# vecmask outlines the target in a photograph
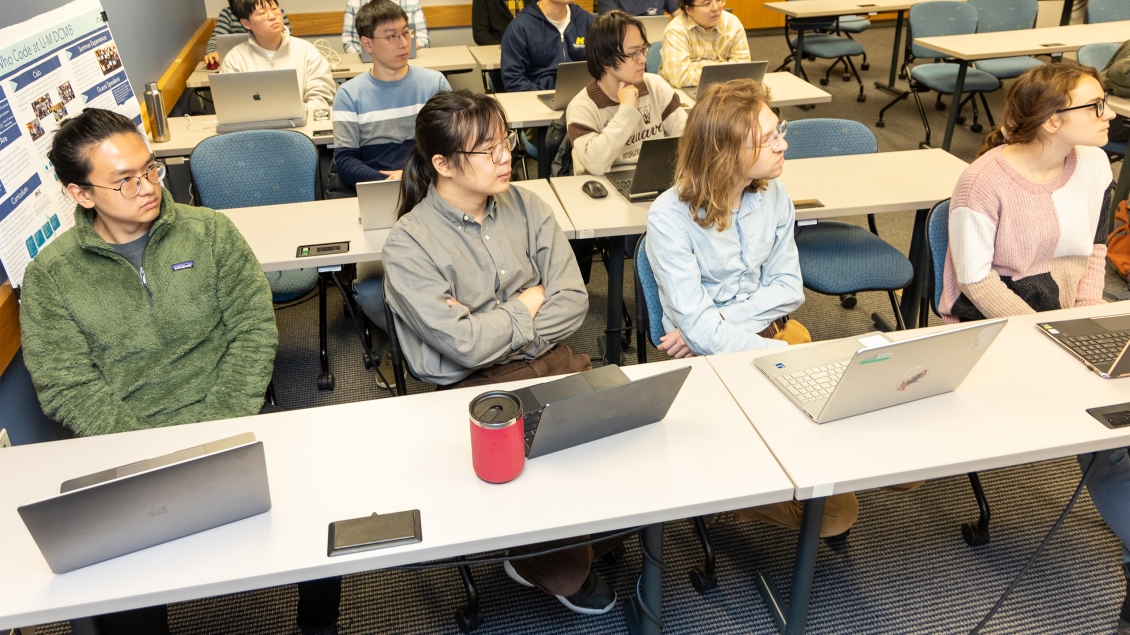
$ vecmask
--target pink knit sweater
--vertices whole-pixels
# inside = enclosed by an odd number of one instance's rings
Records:
[[[1112,172],[1106,155],[1100,148],[1079,146],[1068,155],[1060,176],[1048,184],[1037,184],[1023,177],[1003,158],[1003,145],[984,154],[966,169],[955,188],[951,202],[949,222],[949,247],[945,265],[943,290],[939,310],[946,322],[999,317],[1101,303],[1106,251],[1106,227]]]

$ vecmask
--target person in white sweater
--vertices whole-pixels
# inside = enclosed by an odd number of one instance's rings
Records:
[[[328,108],[332,103],[336,88],[329,64],[311,43],[291,36],[288,29],[283,25],[281,12],[275,0],[229,0],[229,7],[232,13],[249,32],[248,41],[237,46],[224,58],[220,69],[222,73],[274,70],[292,68],[297,71],[303,102],[310,108]]]
[[[602,175],[614,168],[637,163],[643,139],[681,136],[688,117],[672,87],[661,77],[645,72],[649,45],[642,22],[620,10],[599,15],[590,28],[586,45],[586,60],[589,72],[594,79],[571,101],[566,110],[567,129],[573,147],[572,154],[575,173]]]

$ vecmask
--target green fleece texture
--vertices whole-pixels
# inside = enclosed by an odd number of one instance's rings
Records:
[[[1100,74],[1104,90],[1111,92],[1120,97],[1130,97],[1130,40],[1122,44],[1116,51],[1105,69]]]
[[[253,252],[228,217],[209,209],[179,204],[163,189],[160,215],[150,230],[150,241],[143,255],[145,287],[137,270],[107,244],[93,228],[94,213],[77,206],[74,226],[48,245],[27,267],[23,281],[20,316],[24,357],[45,414],[73,429],[80,437],[258,414],[272,373],[278,338],[269,285]]]

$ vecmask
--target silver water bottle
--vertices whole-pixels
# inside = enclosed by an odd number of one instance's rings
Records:
[[[170,135],[163,94],[155,81],[145,84],[144,98],[150,126],[150,136],[154,142],[166,142],[170,140]]]

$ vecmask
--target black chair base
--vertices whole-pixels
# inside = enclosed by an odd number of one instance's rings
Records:
[[[978,473],[972,471],[968,476],[980,511],[980,515],[976,525],[969,523],[962,524],[961,530],[964,541],[971,546],[981,546],[990,543],[989,525],[990,521],[990,509],[979,479]]]

